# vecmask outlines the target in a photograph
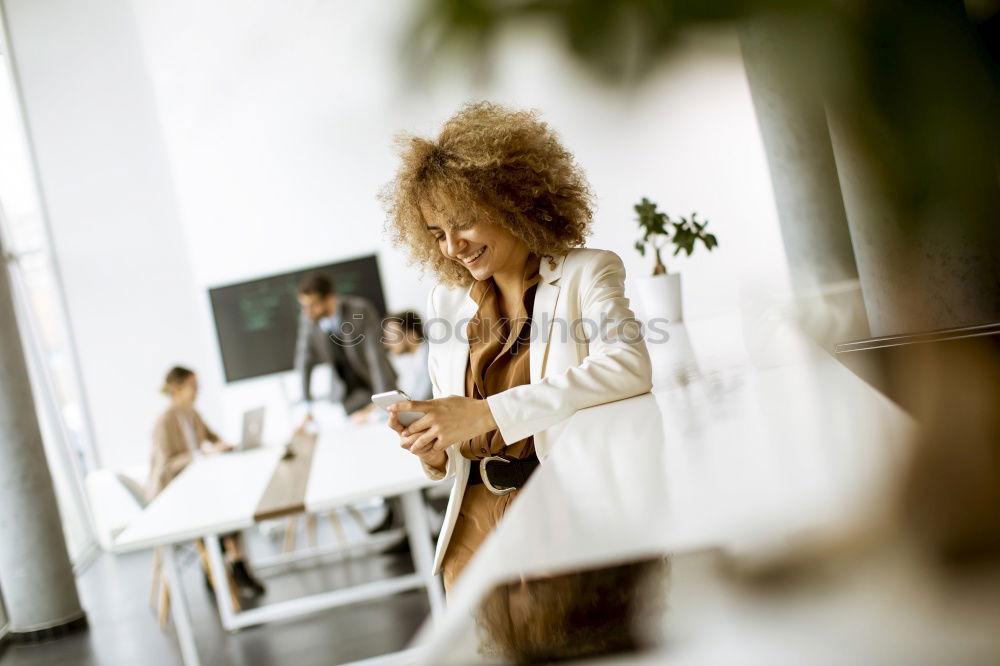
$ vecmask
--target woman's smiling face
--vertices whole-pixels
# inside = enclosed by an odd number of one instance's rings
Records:
[[[433,235],[439,249],[444,256],[462,266],[478,281],[483,281],[499,273],[513,273],[521,271],[528,254],[526,245],[513,236],[497,223],[470,209],[460,209],[450,205],[440,206],[425,201],[420,207],[429,233]]]

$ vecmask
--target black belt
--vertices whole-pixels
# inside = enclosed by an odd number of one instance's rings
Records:
[[[504,495],[524,486],[531,475],[540,464],[536,456],[526,459],[516,459],[505,456],[490,456],[481,460],[471,460],[467,485],[485,484],[494,495]]]

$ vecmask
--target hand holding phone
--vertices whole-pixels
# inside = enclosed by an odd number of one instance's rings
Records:
[[[412,400],[405,392],[398,390],[394,390],[383,393],[372,395],[372,403],[387,411],[389,406],[397,403]],[[400,424],[404,426],[408,426],[423,416],[424,412],[411,412],[405,411],[396,413],[396,417]]]

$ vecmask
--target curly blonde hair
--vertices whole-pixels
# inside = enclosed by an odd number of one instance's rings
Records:
[[[398,138],[401,167],[379,196],[389,211],[385,229],[396,247],[406,247],[411,259],[448,286],[467,285],[473,280],[468,271],[443,255],[428,229],[420,208],[421,204],[443,200],[456,207],[492,218],[539,257],[553,258],[583,244],[589,232],[593,213],[593,196],[583,173],[570,153],[562,146],[555,132],[532,111],[516,111],[496,104],[481,102],[468,104],[446,122],[436,141],[407,134]]]

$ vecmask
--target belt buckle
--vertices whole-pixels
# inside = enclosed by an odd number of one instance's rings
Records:
[[[491,461],[497,461],[505,463],[509,463],[510,461],[500,456],[489,456],[480,460],[479,464],[480,468],[480,475],[483,483],[488,490],[493,494],[497,496],[507,495],[517,489],[513,487],[505,488],[496,488],[489,480],[487,472],[487,464]]]

